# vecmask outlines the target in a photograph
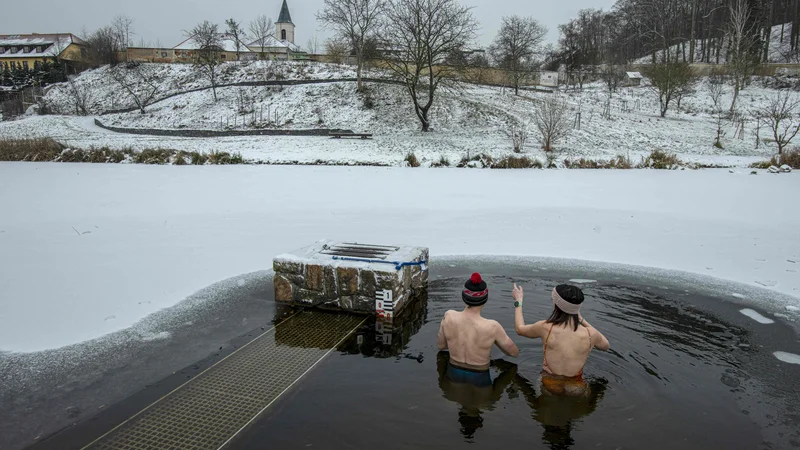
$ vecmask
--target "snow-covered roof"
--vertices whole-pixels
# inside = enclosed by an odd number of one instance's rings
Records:
[[[626,76],[629,78],[634,79],[642,79],[643,77],[640,72],[626,72]]]
[[[228,34],[220,34],[221,50],[227,52],[236,52],[235,39]],[[172,48],[175,50],[197,50],[199,49],[195,41],[191,37]],[[246,53],[251,51],[245,43],[239,40],[240,47],[238,51],[241,53]]]
[[[60,55],[70,44],[87,45],[83,40],[69,33],[63,34],[36,34],[14,35],[0,35],[0,58],[39,58],[54,57]],[[12,53],[12,47],[16,50]]]
[[[286,40],[278,40],[275,36],[269,35],[265,40],[263,47],[266,48],[287,48],[294,52],[300,52],[300,47]],[[258,41],[254,41],[246,45],[252,49],[260,49],[262,44]]]

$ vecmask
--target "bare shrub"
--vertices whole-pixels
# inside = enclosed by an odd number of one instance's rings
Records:
[[[135,62],[110,67],[106,72],[110,78],[114,80],[133,100],[142,115],[145,113],[145,108],[154,102],[162,91],[164,87],[164,81],[159,77],[154,65],[148,64],[143,64]]]
[[[540,135],[540,141],[544,150],[548,152],[552,150],[553,145],[567,136],[572,126],[570,119],[571,117],[566,100],[553,96],[549,96],[544,99],[537,102],[537,105],[534,110],[533,121]]]
[[[778,147],[778,154],[781,154],[784,149],[800,131],[800,118],[797,117],[800,106],[800,99],[788,92],[779,92],[770,98],[769,103],[758,111],[759,117],[764,120],[772,133],[775,143]]]
[[[89,115],[91,112],[90,108],[94,98],[94,92],[91,86],[86,83],[77,81],[75,75],[68,78],[67,83],[61,85],[61,89],[66,93],[70,101],[70,105],[74,110],[74,114],[79,115]]]
[[[513,149],[515,153],[520,153],[523,151],[529,135],[528,127],[528,123],[522,122],[524,123],[513,123],[507,133],[512,142]]]

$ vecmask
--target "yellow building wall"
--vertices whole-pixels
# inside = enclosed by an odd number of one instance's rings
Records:
[[[53,57],[37,57],[33,58],[20,56],[22,57],[11,57],[0,59],[0,64],[6,63],[10,66],[12,61],[19,67],[24,67],[26,62],[27,62],[29,68],[34,69],[36,61],[42,63],[46,61],[52,61]],[[75,44],[70,44],[58,57],[59,60],[78,61],[83,61],[85,57],[81,47]]]

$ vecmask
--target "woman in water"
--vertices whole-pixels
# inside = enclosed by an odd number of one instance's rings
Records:
[[[587,387],[582,376],[585,363],[592,348],[607,351],[610,347],[608,340],[579,314],[584,298],[582,291],[577,287],[564,284],[556,286],[552,291],[553,311],[549,318],[529,325],[525,324],[522,311],[523,297],[523,289],[515,284],[512,293],[515,307],[515,330],[520,336],[543,339],[543,352],[542,385],[550,393],[556,395],[583,395],[587,393]]]

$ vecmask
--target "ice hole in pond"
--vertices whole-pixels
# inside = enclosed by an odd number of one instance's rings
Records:
[[[407,309],[390,326],[370,320],[320,368],[309,375],[298,392],[247,439],[252,443],[267,437],[277,446],[302,438],[309,446],[339,440],[358,447],[380,444],[382,436],[398,447],[420,445],[430,448],[447,448],[465,441],[492,449],[496,445],[541,443],[543,448],[585,448],[605,444],[614,448],[756,448],[763,442],[761,427],[753,418],[759,411],[745,409],[746,399],[758,397],[744,362],[752,351],[748,330],[690,306],[697,296],[675,290],[659,291],[630,285],[594,283],[582,286],[586,297],[583,315],[611,341],[611,352],[591,351],[583,376],[590,388],[589,396],[569,398],[546,395],[541,386],[542,341],[518,337],[514,331],[510,277],[487,277],[491,294],[482,316],[498,320],[521,349],[519,358],[506,357],[496,349],[492,352],[491,386],[480,388],[451,382],[444,373],[445,356],[436,350],[436,334],[445,311],[465,307],[458,294],[468,274],[462,278],[447,275],[431,278],[427,297]],[[548,318],[552,308],[550,293],[557,280],[514,278],[525,287],[524,315],[527,323]],[[309,434],[304,421],[316,420],[315,432]],[[741,313],[732,308],[731,317]]]

